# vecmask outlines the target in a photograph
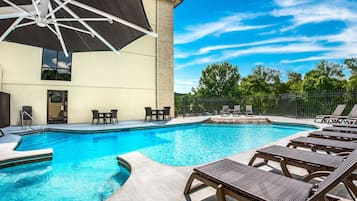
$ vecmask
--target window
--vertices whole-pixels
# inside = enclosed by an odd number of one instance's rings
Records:
[[[54,80],[71,81],[71,73],[72,59],[72,55],[70,52],[69,57],[65,57],[64,53],[60,51],[58,51],[47,49],[43,49],[41,76],[42,81],[43,80]]]

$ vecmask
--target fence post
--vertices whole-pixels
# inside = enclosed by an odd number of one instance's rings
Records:
[[[295,117],[298,118],[298,94],[296,93],[294,93],[295,97],[295,115],[296,113]]]
[[[182,108],[183,106],[182,111],[183,119],[185,116],[185,107],[186,103],[185,105],[186,99],[187,98],[183,97],[182,102]]]

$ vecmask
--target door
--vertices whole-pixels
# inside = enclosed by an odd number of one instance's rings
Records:
[[[47,110],[47,123],[50,124],[63,123],[67,123],[67,111],[68,99],[67,97],[68,93],[67,91],[49,90],[48,89],[47,97],[47,101],[48,105]]]

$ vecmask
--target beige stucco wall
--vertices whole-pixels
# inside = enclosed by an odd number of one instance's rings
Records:
[[[118,109],[119,120],[143,119],[144,115],[144,107],[149,106],[156,107],[157,103],[162,101],[156,100],[157,96],[157,85],[171,85],[173,89],[173,81],[169,80],[165,83],[161,82],[157,83],[157,73],[162,71],[157,59],[157,39],[148,36],[144,36],[122,49],[120,55],[110,52],[74,53],[72,57],[72,81],[49,81],[41,80],[42,49],[40,48],[6,42],[0,43],[0,66],[2,69],[3,78],[2,83],[2,91],[6,92],[11,94],[11,124],[15,125],[19,123],[19,111],[23,105],[31,105],[33,108],[34,124],[45,124],[47,120],[47,90],[68,90],[68,123],[90,122],[92,116],[91,109],[98,109],[101,111],[108,111],[111,109]],[[142,0],[152,28],[156,31],[156,27],[157,14],[156,16],[157,3],[164,0]],[[164,8],[170,10],[160,10],[161,13],[172,12],[173,6]],[[158,106],[163,107],[166,103],[173,107],[173,99]],[[166,32],[159,31],[160,38],[166,36],[160,34]],[[173,42],[168,48],[172,50]],[[173,91],[169,95],[173,97]]]

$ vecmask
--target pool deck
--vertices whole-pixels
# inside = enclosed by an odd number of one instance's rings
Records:
[[[108,200],[113,201],[184,201],[183,191],[187,180],[191,173],[194,166],[178,167],[164,165],[152,160],[137,151],[117,156],[129,163],[131,167],[131,174],[124,186],[111,196]],[[97,125],[86,124],[56,125],[52,125],[34,126],[26,128],[18,127],[9,127],[2,130],[7,134],[0,138],[0,161],[5,157],[9,158],[14,153],[17,157],[26,156],[30,153],[15,151],[14,150],[22,138],[17,135],[25,132],[50,129],[67,129],[71,131],[109,130],[124,129],[142,127],[153,127],[165,125],[171,125],[200,122],[209,118],[210,116],[203,117],[195,117],[177,118],[167,122],[153,122],[133,121],[119,122],[119,124]],[[265,117],[274,122],[278,122],[298,124],[305,124],[314,125],[321,128],[327,126],[326,124],[314,123],[312,119],[297,119],[274,116]],[[206,188],[191,194],[192,201],[215,201],[215,191],[211,188]],[[227,157],[233,160],[246,164],[253,155],[256,149],[253,149]],[[302,132],[296,134],[264,146],[268,146],[273,144],[286,146],[290,139],[300,136],[306,136],[308,132]],[[292,168],[288,169],[297,175],[307,174],[300,169]],[[270,170],[275,170],[278,165],[274,164],[269,167],[266,166],[261,169]],[[344,197],[345,193],[342,189],[337,189],[336,194]],[[233,118],[231,117],[226,117],[214,116],[217,118]],[[234,117],[236,119],[247,117]],[[263,116],[256,116],[260,118]]]

